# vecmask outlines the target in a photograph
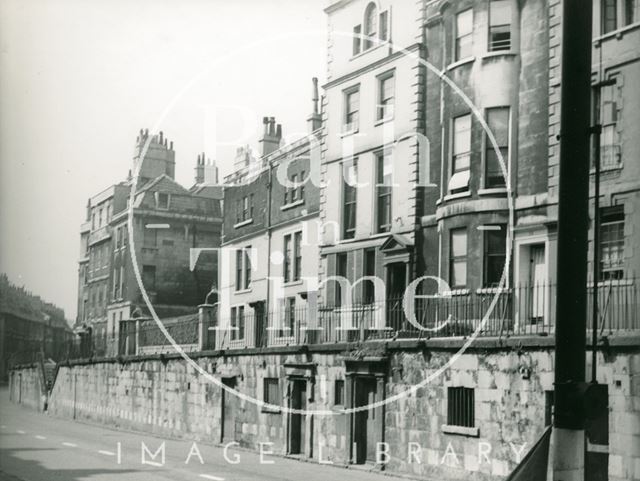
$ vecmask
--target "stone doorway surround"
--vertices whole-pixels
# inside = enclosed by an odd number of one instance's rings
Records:
[[[375,383],[375,402],[383,400],[385,396],[387,370],[387,356],[375,356],[366,356],[357,358],[343,357],[346,378],[345,389],[346,402],[349,408],[355,408],[358,402],[356,395],[357,385],[364,380]],[[358,427],[356,423],[361,421],[362,417],[352,411],[349,415],[348,443],[349,449],[349,464],[364,464],[362,453],[359,457],[356,445]],[[385,406],[381,405],[372,408],[372,415],[373,421],[370,426],[374,432],[367,432],[367,442],[375,443],[384,442],[384,426]],[[361,448],[361,453],[371,451],[367,448]],[[365,456],[366,461],[370,461],[366,455]]]
[[[292,395],[295,389],[299,388],[301,382],[305,382],[306,390],[300,394],[304,397],[301,402],[303,409],[313,409],[315,386],[315,380],[317,364],[312,362],[299,361],[301,362],[286,362],[284,365],[286,376],[286,404],[288,408],[294,408]],[[309,414],[301,414],[298,420],[295,419],[295,415],[289,412],[286,421],[286,442],[285,453],[295,455],[307,458],[313,458],[313,438],[314,422],[313,415]],[[299,422],[300,428],[303,438],[300,443],[299,447],[292,445],[292,427]],[[297,449],[300,453],[292,453]]]

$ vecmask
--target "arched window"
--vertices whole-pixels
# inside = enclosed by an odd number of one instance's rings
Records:
[[[371,48],[376,40],[377,35],[378,21],[378,15],[377,8],[374,2],[370,2],[365,10],[364,23],[364,33],[365,39],[364,46],[364,50]]]

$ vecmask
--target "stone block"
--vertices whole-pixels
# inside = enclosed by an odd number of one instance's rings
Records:
[[[608,464],[609,475],[613,477],[617,477],[622,478],[626,476],[625,471],[623,467],[623,460],[622,456],[618,455],[610,454],[609,457],[609,466]]]
[[[477,377],[478,381],[477,382],[477,387],[481,389],[491,389],[496,387],[493,374],[489,371],[484,369],[478,370]]]
[[[464,465],[464,469],[468,471],[473,472],[478,471],[479,467],[478,457],[474,455],[464,455],[463,463]]]
[[[495,476],[503,476],[503,477],[508,475],[510,471],[508,462],[503,460],[492,459],[491,465],[491,473]]]

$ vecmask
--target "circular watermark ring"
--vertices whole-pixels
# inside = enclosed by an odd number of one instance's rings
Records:
[[[134,273],[142,297],[155,323],[177,353],[196,371],[212,383],[240,399],[254,404],[259,407],[291,414],[330,416],[355,413],[383,406],[412,394],[424,387],[454,364],[476,339],[484,327],[495,308],[499,298],[506,286],[512,251],[511,235],[514,223],[514,210],[511,186],[505,160],[501,152],[494,135],[483,117],[482,112],[471,100],[446,74],[446,70],[441,70],[414,52],[401,48],[397,48],[392,42],[384,42],[394,51],[411,58],[441,79],[469,108],[475,118],[481,125],[497,157],[505,183],[508,212],[508,224],[505,254],[505,263],[502,275],[486,313],[473,333],[467,337],[460,349],[444,364],[419,382],[393,395],[366,405],[341,409],[298,409],[269,403],[243,393],[238,390],[226,385],[219,379],[201,367],[173,338],[159,318],[144,285],[137,260],[133,224],[134,203],[140,168],[145,157],[153,135],[148,136],[139,155],[140,162],[135,164],[128,208],[127,228],[131,245],[130,252]],[[278,35],[248,44],[216,59],[213,64],[196,75],[178,92],[165,108],[151,129],[151,134],[158,132],[161,124],[177,103],[196,83],[215,68],[237,54],[246,52],[261,44],[293,37],[301,37],[315,35],[326,37],[327,31],[304,31]],[[332,31],[331,35],[354,39],[354,35],[349,32]]]

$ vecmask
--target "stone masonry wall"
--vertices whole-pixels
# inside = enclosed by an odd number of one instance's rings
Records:
[[[12,402],[24,405],[42,412],[45,408],[46,396],[43,392],[42,383],[42,375],[38,366],[28,366],[20,369],[10,371],[9,378],[9,395]]]
[[[422,477],[483,480],[500,479],[509,474],[543,431],[551,410],[549,393],[553,388],[553,354],[550,346],[509,349],[475,349],[462,355],[450,366],[445,366],[456,351],[449,348],[430,349],[417,345],[412,349],[388,351],[384,385],[385,397],[406,393],[382,408],[384,423],[382,442],[388,443],[389,461],[385,470]],[[49,410],[53,415],[79,419],[166,436],[181,437],[213,443],[221,442],[222,389],[181,359],[154,359],[120,363],[115,360],[81,365],[61,366],[49,402]],[[346,406],[336,406],[336,380],[344,380],[346,388],[353,373],[345,372],[343,353],[336,348],[332,351],[276,353],[227,353],[223,356],[196,358],[197,365],[217,379],[234,379],[239,393],[262,402],[264,378],[279,378],[278,388],[281,405],[288,405],[288,379],[306,379],[310,388],[305,396],[308,409],[332,412],[333,415],[307,415],[303,423],[307,432],[302,455],[318,461],[348,464],[353,416],[339,412]],[[640,480],[640,351],[613,350],[599,357],[599,381],[609,384],[609,472],[611,480]],[[278,410],[270,410],[249,400],[233,397],[226,401],[234,406],[235,418],[230,439],[247,448],[258,449],[259,443],[270,442],[275,453],[287,454],[288,414]],[[456,433],[447,426],[447,387],[474,387],[475,432]],[[344,404],[349,404],[350,387],[344,391]]]

